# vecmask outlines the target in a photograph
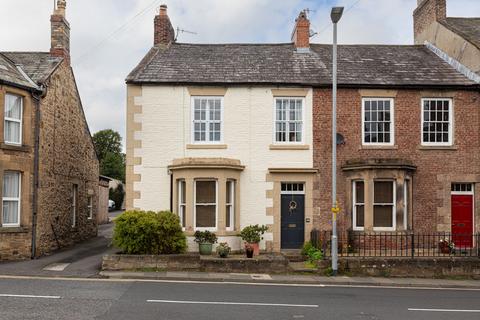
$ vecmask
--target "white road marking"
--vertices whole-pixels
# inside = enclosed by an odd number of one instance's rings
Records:
[[[250,275],[251,279],[256,280],[272,280],[271,276],[267,274],[252,274]]]
[[[43,268],[43,270],[48,271],[63,271],[71,264],[69,263],[52,263],[54,264],[47,265],[47,266]]]
[[[387,286],[375,285],[332,284],[298,283],[280,283],[258,282],[224,281],[212,281],[190,280],[177,280],[155,279],[116,278],[92,278],[64,277],[24,276],[0,275],[0,279],[31,280],[43,280],[66,281],[93,282],[109,282],[130,283],[135,282],[158,283],[170,283],[193,284],[204,284],[227,285],[258,286],[269,286],[292,287],[315,287],[322,288],[326,287],[335,288],[354,288],[377,289],[391,289],[416,290],[469,291],[480,291],[480,288],[476,287],[471,288],[467,287],[443,287],[437,286],[431,287],[414,285],[410,286],[399,286],[391,285]]]
[[[33,298],[50,299],[59,299],[62,297],[58,296],[50,296],[32,295],[26,295],[8,294],[0,294],[0,297],[5,297],[22,298]]]
[[[264,303],[254,303],[232,302],[226,302],[204,301],[193,301],[171,300],[147,300],[147,302],[160,303],[186,304],[198,304],[221,305],[233,305],[256,306],[265,306],[288,307],[292,307],[313,308],[317,308],[320,306],[316,305],[293,304],[286,304]]]
[[[471,313],[480,313],[480,310],[476,310],[456,309],[423,309],[413,308],[409,308],[408,311],[412,311],[431,312],[452,312]]]

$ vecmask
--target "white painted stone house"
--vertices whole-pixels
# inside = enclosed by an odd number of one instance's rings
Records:
[[[179,215],[190,242],[190,250],[196,250],[191,237],[195,230],[213,230],[219,237],[219,242],[227,241],[235,251],[243,245],[237,235],[243,227],[253,224],[268,225],[269,230],[261,244],[262,249],[278,251],[282,248],[299,248],[310,235],[313,211],[312,189],[313,185],[312,117],[312,89],[310,84],[315,82],[317,61],[308,49],[309,23],[304,12],[298,17],[292,42],[287,44],[207,45],[177,43],[174,38],[174,32],[166,11],[166,6],[162,6],[155,20],[155,42],[153,48],[127,78],[128,101],[127,110],[127,209],[156,210],[171,210]],[[298,217],[283,221],[282,217],[285,212]]]

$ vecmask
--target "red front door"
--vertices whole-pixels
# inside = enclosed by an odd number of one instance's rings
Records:
[[[467,248],[471,248],[473,245],[472,238],[473,240],[473,195],[452,195],[451,198],[451,216],[452,228],[451,226],[452,234],[452,239],[454,243],[456,248],[460,249]]]

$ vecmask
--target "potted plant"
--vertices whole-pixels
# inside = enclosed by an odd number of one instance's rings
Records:
[[[195,239],[194,241],[198,243],[199,245],[199,251],[201,255],[211,255],[212,251],[213,244],[217,242],[217,236],[213,233],[207,230],[205,231],[196,231],[194,235]]]
[[[240,238],[241,236],[242,240],[246,242],[246,249],[248,245],[253,248],[254,253],[255,255],[259,255],[259,242],[263,239],[262,235],[268,230],[268,227],[264,225],[261,226],[257,224],[258,225],[251,225],[244,228],[242,230],[240,233]]]
[[[451,241],[448,239],[440,239],[439,244],[439,248],[441,253],[445,254],[449,254],[453,253],[455,248],[455,244]]]
[[[227,258],[231,251],[231,249],[226,242],[223,242],[219,244],[216,249],[217,254],[222,258]]]
[[[253,258],[254,253],[254,249],[251,244],[247,243],[245,246],[245,249],[247,258]]]

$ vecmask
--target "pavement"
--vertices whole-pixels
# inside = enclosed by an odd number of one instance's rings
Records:
[[[113,223],[107,223],[109,224],[99,225],[98,235],[96,237],[67,248],[54,252],[50,255],[41,257],[36,259],[16,262],[0,262],[0,275],[33,276],[84,277],[85,278],[94,277],[98,277],[101,265],[103,255],[119,251],[111,246],[113,229]],[[110,217],[118,215],[121,211],[117,212],[115,211],[110,213]]]
[[[427,289],[368,287],[344,287],[336,285],[304,285],[241,283],[201,283],[149,280],[71,279],[42,278],[36,279],[2,278],[0,282],[0,319],[16,320],[21,319],[64,319],[75,320],[86,319],[109,320],[133,319],[137,320],[152,319],[201,320],[224,319],[234,320],[241,319],[361,319],[418,320],[422,319],[449,320],[478,320],[480,316],[479,304],[480,291],[473,289]]]
[[[372,277],[353,277],[343,276],[331,277],[312,275],[286,274],[253,274],[231,273],[191,272],[135,272],[113,271],[103,271],[99,273],[103,278],[116,279],[141,279],[171,281],[207,282],[244,283],[255,283],[317,285],[361,286],[405,287],[414,288],[465,288],[480,289],[480,280],[463,280],[441,279],[411,278],[394,278]]]

